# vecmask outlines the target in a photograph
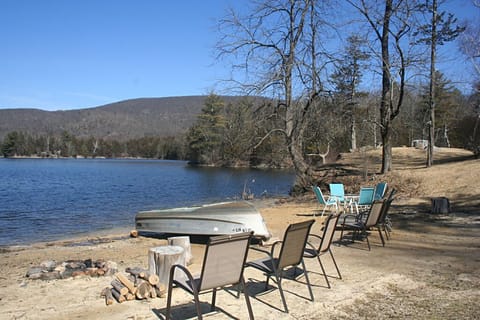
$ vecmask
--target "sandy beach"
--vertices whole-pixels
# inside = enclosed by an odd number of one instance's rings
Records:
[[[376,232],[369,236],[372,248],[369,252],[365,241],[352,244],[334,243],[332,249],[342,274],[342,279],[335,278],[335,270],[328,256],[322,256],[332,287],[328,289],[317,261],[312,259],[306,261],[315,298],[314,302],[307,300],[308,292],[302,277],[298,282],[284,280],[283,285],[290,313],[282,313],[282,304],[278,290],[260,294],[261,282],[266,279],[260,272],[247,268],[245,272],[249,294],[256,319],[470,319],[477,319],[480,312],[480,244],[478,233],[480,226],[478,211],[478,189],[466,194],[449,194],[452,203],[474,208],[469,212],[454,206],[451,215],[429,214],[428,197],[444,194],[448,188],[435,191],[430,183],[423,185],[423,193],[416,198],[400,193],[391,210],[394,230],[390,241],[383,248]],[[92,277],[82,276],[56,280],[33,280],[25,277],[29,268],[47,260],[63,261],[75,259],[102,259],[116,262],[120,272],[129,267],[148,267],[148,249],[165,244],[167,240],[147,237],[130,238],[126,232],[116,234],[92,236],[86,238],[36,244],[30,246],[3,248],[0,253],[0,319],[164,319],[166,298],[128,301],[107,306],[100,294],[103,288],[110,285],[113,276]],[[311,214],[318,208],[312,194],[305,197],[267,204],[259,209],[274,237],[280,239],[289,223],[312,218]],[[248,319],[244,298],[237,299],[224,290],[217,295],[217,312],[207,314],[206,319]],[[174,319],[196,318],[192,297],[179,289],[174,289]],[[204,249],[204,244],[192,243],[193,264],[188,267],[194,272],[199,271]],[[457,164],[467,170],[470,179],[478,179],[479,159]],[[312,232],[319,232],[321,219],[317,217]],[[210,295],[201,296],[206,313]],[[459,171],[448,170],[448,174],[458,175]],[[445,180],[454,181],[453,177],[444,176]],[[423,172],[420,168],[416,176],[422,176]],[[454,183],[463,183],[457,177]],[[251,252],[248,258],[254,258],[255,254]],[[333,239],[338,241],[338,231]]]
[[[308,291],[301,278],[300,282],[284,281],[287,302],[290,307],[290,314],[281,312],[282,306],[278,290],[256,296],[259,290],[259,281],[264,281],[263,275],[258,271],[246,269],[245,276],[251,284],[249,288],[254,312],[257,319],[331,319],[372,318],[425,319],[439,318],[474,319],[480,310],[480,261],[478,235],[479,221],[467,215],[434,216],[411,212],[398,212],[393,214],[395,230],[390,241],[383,248],[377,234],[371,235],[372,250],[368,252],[366,243],[358,242],[349,246],[334,244],[333,251],[344,279],[331,278],[332,288],[327,288],[317,261],[313,260],[306,261],[313,287],[315,302],[308,301]],[[95,277],[83,276],[59,280],[30,280],[24,276],[31,265],[37,265],[46,260],[62,261],[72,259],[102,259],[115,261],[120,271],[128,267],[148,267],[148,248],[165,244],[165,240],[145,237],[130,238],[123,234],[35,245],[30,247],[12,248],[0,254],[1,273],[0,278],[0,319],[163,319],[166,303],[166,298],[129,301],[108,306],[100,295],[102,289],[110,284],[113,276]],[[280,238],[289,223],[311,218],[307,215],[317,209],[315,203],[311,202],[289,202],[262,209],[262,213],[274,237]],[[208,314],[208,319],[231,319],[230,315],[242,319],[248,319],[244,300],[235,298],[227,292],[221,292],[218,297],[217,305],[221,311]],[[172,299],[177,307],[174,313],[175,319],[196,318],[192,297],[177,288]],[[193,264],[188,267],[193,271],[199,271],[204,245],[192,243]],[[332,262],[325,255],[324,259],[328,274],[335,276]],[[320,223],[315,223],[313,232],[319,231]],[[210,296],[205,295],[202,300],[208,303]],[[402,207],[398,202],[393,211]]]

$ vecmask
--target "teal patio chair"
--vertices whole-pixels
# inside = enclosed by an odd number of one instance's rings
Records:
[[[365,211],[363,210],[368,210],[369,208],[372,204],[374,200],[374,188],[372,187],[361,187],[358,198],[354,203],[354,204],[357,214],[359,214],[360,210]]]
[[[326,209],[329,207],[335,207],[336,213],[338,210],[338,204],[336,200],[330,197],[326,200],[319,186],[312,186],[312,188],[314,192],[317,199],[318,203],[319,204],[323,206],[323,210],[321,215],[322,217],[325,213]],[[315,212],[314,217],[316,214]]]
[[[350,203],[346,203],[345,199],[345,195],[344,186],[342,183],[331,183],[330,185],[329,183],[330,193],[330,198],[331,198],[337,201],[338,205],[342,205],[344,207],[344,211],[345,211],[345,207]]]
[[[345,201],[345,196],[344,185],[341,183],[331,183],[333,184],[329,184],[330,192],[330,196],[331,198],[335,198],[338,202],[343,204]]]
[[[380,182],[376,184],[374,191],[374,195],[373,200],[379,200],[383,198],[386,192],[387,187],[387,183],[385,182]]]

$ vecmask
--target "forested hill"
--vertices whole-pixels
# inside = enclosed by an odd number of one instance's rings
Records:
[[[57,135],[67,132],[79,138],[92,136],[105,139],[125,140],[149,136],[170,136],[185,132],[195,121],[203,106],[206,96],[186,96],[182,97],[146,98],[127,100],[93,108],[63,111],[46,111],[35,109],[10,109],[0,110],[0,139],[4,138],[7,133],[14,131],[22,131],[30,134],[51,135]],[[241,98],[224,96],[225,102],[230,102]]]

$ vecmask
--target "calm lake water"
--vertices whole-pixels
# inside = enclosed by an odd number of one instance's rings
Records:
[[[258,198],[262,194],[269,196],[287,195],[294,181],[294,175],[291,171],[212,168],[193,168],[181,161],[82,159],[0,159],[0,246],[27,244],[40,241],[50,241],[103,230],[106,231],[118,228],[134,229],[134,217],[137,212],[143,210],[196,205],[239,198],[245,186]]]

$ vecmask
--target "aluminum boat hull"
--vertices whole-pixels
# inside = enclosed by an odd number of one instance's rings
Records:
[[[179,234],[194,235],[222,235],[253,231],[255,237],[269,239],[271,235],[268,230],[262,216],[251,203],[244,201],[235,201],[233,202],[227,202],[211,204],[201,206],[145,211],[140,212],[136,215],[135,220],[136,230],[141,233]]]

